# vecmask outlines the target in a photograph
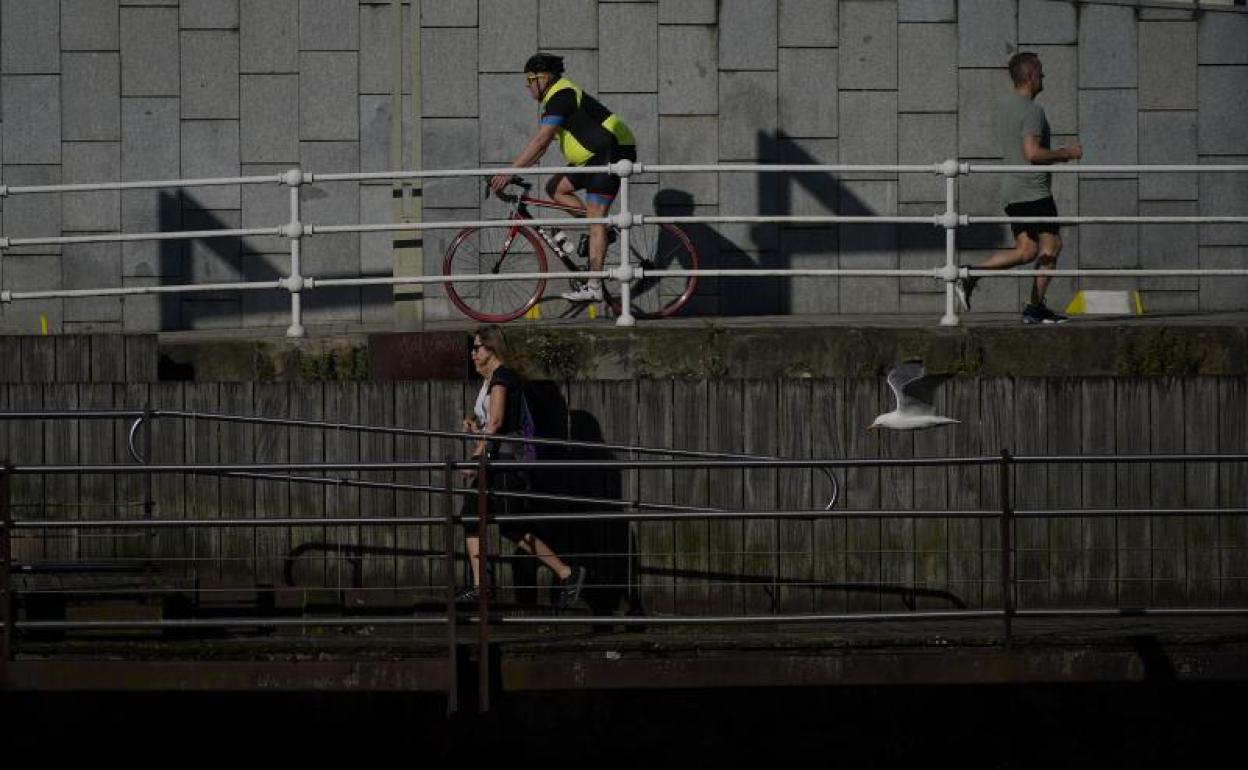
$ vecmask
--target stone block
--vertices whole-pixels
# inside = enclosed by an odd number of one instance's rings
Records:
[[[181,78],[182,118],[187,119],[227,119],[239,117],[239,34],[232,30],[191,30],[181,34]]]
[[[121,178],[119,142],[65,142],[62,147],[63,176],[68,184],[77,184],[97,182],[116,182]],[[67,231],[115,231],[120,229],[120,200],[118,191],[97,191],[80,193],[66,194],[63,201],[63,229]]]
[[[122,227],[125,232],[166,232],[184,229],[182,223],[181,197],[176,191],[158,190],[130,190],[122,192]],[[122,243],[122,276],[156,278],[179,277],[183,274],[187,241],[170,239],[158,241],[135,241]]]
[[[950,22],[957,21],[957,5],[956,0],[898,0],[898,17],[900,22]]]
[[[180,4],[181,0],[119,0],[119,6],[157,6],[176,7]]]
[[[1198,64],[1248,64],[1248,15],[1241,13],[1229,13],[1207,12],[1199,16],[1199,31]]]
[[[845,225],[838,228],[840,244],[840,267],[846,270],[877,268],[896,268],[899,263],[897,256],[897,227],[889,225]],[[899,313],[901,284],[899,278],[857,278],[848,277],[840,279],[840,313]],[[840,212],[844,215],[870,215],[893,216],[897,210],[897,182],[871,181],[849,181],[841,189]]]
[[[120,45],[119,30],[119,10],[116,0],[61,0],[61,48],[65,51],[81,51],[94,50],[117,51]]]
[[[1103,90],[1081,90],[1079,94],[1080,135],[1083,147],[1083,164],[1134,164],[1138,163],[1137,91],[1133,89],[1107,89]]]
[[[778,119],[777,111],[778,87],[776,72],[722,72],[719,77],[719,156],[722,161],[739,160],[775,160],[764,153],[776,136]]]
[[[566,74],[569,78],[584,90],[595,96],[599,93],[598,78],[598,50],[574,49],[552,49],[550,52],[560,56],[564,59]],[[523,89],[523,79],[520,85]]]
[[[1033,46],[1029,48],[1040,56],[1045,75],[1045,89],[1037,98],[1037,103],[1045,110],[1052,134],[1076,134],[1079,128],[1077,70],[1077,52],[1075,46]],[[1005,86],[1008,90],[1009,79],[1008,72],[1003,68]]]
[[[717,16],[718,0],[659,0],[659,22],[663,24],[717,24]]]
[[[839,246],[836,228],[788,230],[781,230],[779,254],[791,269],[836,269],[839,265]],[[787,300],[789,313],[797,315],[804,314],[827,314],[839,312],[839,278],[803,276],[790,279],[783,290]]]
[[[1139,97],[1141,109],[1195,109],[1197,105],[1197,65],[1192,53],[1196,45],[1196,23],[1154,22],[1141,22],[1138,29],[1140,58],[1139,69]]]
[[[359,0],[299,0],[299,45],[301,51],[359,51]]]
[[[182,297],[179,311],[183,330],[212,330],[235,329],[242,326],[240,293],[234,292],[227,296],[204,298],[192,295]],[[305,298],[305,311],[308,305]],[[309,320],[305,312],[305,321]]]
[[[1001,178],[1000,174],[978,173],[958,178],[957,211],[974,216],[1004,216],[1001,192]],[[968,227],[959,228],[957,235],[959,248],[978,249],[994,249],[1010,246],[1014,242],[1008,225],[975,224]]]
[[[4,274],[4,290],[19,292],[48,291],[62,289],[62,283],[60,259],[43,255],[13,255],[6,253],[3,260]],[[30,300],[24,300],[18,305],[6,307],[6,311],[14,307],[23,306]]]
[[[719,212],[721,216],[754,215],[784,215],[790,212],[780,209],[784,198],[782,192],[790,183],[777,174],[723,173],[719,175]],[[771,224],[729,223],[715,226],[718,234],[729,243],[725,248],[749,251],[767,251],[776,249],[778,245],[778,228]]]
[[[1076,6],[1069,0],[1020,0],[1018,8],[1018,33],[1019,43],[1023,46],[1034,44],[1061,45],[1075,44],[1077,40]]]
[[[1140,111],[1139,116],[1139,163],[1149,165],[1178,164],[1195,164],[1197,160],[1197,113],[1193,111]],[[1140,184],[1140,196],[1142,200],[1195,200],[1198,195],[1197,174],[1139,174],[1139,176]]]
[[[239,68],[242,73],[296,73],[299,69],[299,9],[298,0],[240,0],[240,19]],[[450,5],[449,1],[435,5]]]
[[[476,29],[439,29],[421,31],[421,46],[422,113],[424,117],[473,117],[478,115],[478,89],[477,42],[478,34]],[[511,89],[530,103],[522,81],[513,74],[506,79]],[[499,76],[483,75],[480,80],[497,81]]]
[[[359,88],[360,94],[389,94],[391,90],[391,8],[381,5],[360,5]],[[407,74],[408,36],[406,21],[409,15],[409,6],[403,6],[403,14],[405,22],[403,29],[404,81],[403,88],[405,92],[410,90],[410,79]]]
[[[1211,276],[1200,278],[1199,306],[1202,311],[1242,311],[1248,308],[1248,278],[1236,276]],[[1200,252],[1200,268],[1205,269],[1243,269],[1248,263],[1248,247],[1203,247]]]
[[[776,52],[778,35],[777,24],[777,0],[721,0],[719,12],[719,67],[725,70],[774,70],[777,66]]]
[[[789,136],[826,138],[838,136],[837,89],[827,87],[811,87],[811,82],[836,83],[838,60],[836,50],[829,48],[804,48],[800,49],[781,49],[779,55],[779,126]]]
[[[411,168],[411,142],[406,140],[411,134],[411,97],[405,96],[400,107],[402,124],[401,129],[403,139],[400,155],[392,158],[391,137],[392,99],[387,95],[361,95],[360,100],[360,149],[361,171],[387,171]],[[471,149],[475,157],[476,149],[476,134],[474,129]],[[429,170],[440,166],[424,166]]]
[[[288,188],[283,186],[247,185],[241,189],[241,221],[244,228],[275,227],[290,220]],[[252,236],[242,240],[240,248],[243,255],[262,253],[271,254],[282,254],[288,265],[290,243],[288,239],[276,236]],[[254,175],[279,174],[289,169],[292,164],[243,164],[241,170],[244,175],[250,176]],[[283,274],[290,272],[288,268]],[[312,196],[318,195],[313,191]]]
[[[481,72],[501,72],[520,73],[526,61],[538,47],[538,0],[481,0],[479,11],[479,64]]]
[[[67,244],[64,248],[61,269],[64,289],[85,289],[117,287],[121,285],[121,251],[119,243],[93,243],[89,244]],[[64,322],[112,322],[121,320],[121,307],[119,297],[91,297],[85,298],[66,299],[64,303]]]
[[[176,8],[133,7],[120,9],[121,81],[123,96],[180,96],[180,81],[178,12]]]
[[[1080,266],[1091,268],[1133,268],[1139,266],[1139,225],[1082,224],[1078,229]],[[1081,179],[1079,184],[1080,214],[1086,216],[1138,216],[1138,181],[1131,179]]]
[[[516,74],[483,74],[480,78],[481,99],[480,142],[480,160],[482,164],[508,164],[518,155],[526,140],[538,127],[539,107],[520,86]],[[546,154],[558,156],[558,149],[553,147]]]
[[[55,164],[60,162],[62,126],[61,109],[61,78],[56,75],[5,75],[0,81],[0,101],[5,118],[1,127],[3,132],[3,158],[6,174],[11,164]],[[14,184],[6,178],[6,183]]]
[[[181,0],[180,22],[182,29],[224,29],[237,31],[239,27],[239,0]]]
[[[304,269],[306,274],[321,277],[350,277],[359,275],[359,233],[333,233],[318,235],[306,240],[303,245]],[[316,224],[357,224],[359,220],[359,182],[333,182],[316,185],[316,196],[306,195],[303,207],[305,221]],[[358,142],[301,142],[302,167],[309,170],[327,172],[350,172],[359,168]]]
[[[1243,129],[1248,123],[1248,66],[1201,66],[1199,76],[1199,150],[1201,154],[1219,155],[1248,154],[1248,133]]]
[[[780,215],[809,216],[831,216],[837,214],[840,201],[841,180],[835,175],[825,171],[813,171],[781,174],[776,179],[774,200],[767,205],[772,213]],[[779,143],[778,159],[780,163],[809,165],[822,164],[836,164],[839,156],[839,142],[834,139],[803,139],[783,137]],[[785,225],[781,232],[782,240],[784,231],[796,225]],[[811,225],[820,229],[826,229],[828,225]]]
[[[0,17],[4,18],[0,29],[0,70],[5,74],[48,74],[60,72],[60,34],[61,24],[59,3],[49,0],[0,0]]]
[[[123,98],[122,103],[122,179],[128,181],[174,179],[180,175],[180,107],[178,98]]]
[[[899,109],[912,112],[953,112],[958,108],[957,28],[953,24],[900,24],[898,34],[900,55],[899,68]]]
[[[897,93],[889,91],[841,91],[839,112],[844,117],[840,133],[840,154],[843,164],[896,164],[898,155],[897,112]],[[864,178],[881,178],[880,172],[862,172]],[[895,178],[895,175],[884,174],[883,178]]]
[[[894,3],[871,2],[864,0],[841,0],[839,84],[840,89],[897,89],[898,38],[897,7]]]
[[[242,281],[241,264],[241,239],[234,237],[204,237],[188,242],[186,253],[186,269],[184,274],[188,283],[232,283]],[[241,211],[219,211],[197,210],[184,212],[183,225],[188,230],[207,231],[239,228],[241,224]]]
[[[233,177],[240,175],[239,142],[239,121],[219,120],[185,121],[181,121],[181,178]],[[182,191],[184,207],[188,209],[237,209],[240,205],[240,194],[237,186],[195,187]]]
[[[123,297],[122,302],[122,327],[125,332],[132,333],[167,331],[181,328],[180,298],[175,295],[141,295]],[[153,286],[160,285],[159,279],[149,278],[126,278],[125,286]]]
[[[64,140],[83,140],[114,141],[120,139],[120,91],[118,54],[114,52],[83,52],[63,54],[61,84],[62,136]]]
[[[357,52],[301,52],[300,57],[301,62],[300,85],[300,139],[305,140],[357,140],[359,131],[357,91]]]
[[[421,2],[421,28],[446,27],[476,27],[478,23],[478,0],[439,0],[433,3]]]
[[[1141,290],[1141,303],[1147,315],[1171,313],[1196,313],[1199,309],[1199,291],[1173,291]]]
[[[295,164],[299,156],[299,76],[290,74],[254,75],[240,76],[239,86],[241,95],[240,140],[240,160],[244,163],[280,163]]]
[[[899,265],[900,269],[919,269],[930,270],[944,265],[946,249],[944,229],[929,224],[898,225]],[[902,312],[920,312],[911,306],[916,297],[905,295],[939,295],[943,302],[944,282],[928,277],[900,278],[900,290],[902,294]],[[899,203],[898,216],[931,216],[944,208],[926,203]]]
[[[713,116],[660,116],[659,121],[659,136],[658,157],[661,164],[710,164],[718,161],[718,119]],[[718,200],[718,182],[714,173],[665,173],[660,175],[660,187],[668,192],[665,197],[675,200],[687,200],[688,205],[701,204],[716,204]]]
[[[958,4],[958,61],[960,67],[1005,67],[1012,55],[1018,51],[1017,38],[1017,0],[960,0]]]
[[[1248,201],[1248,172],[1202,172],[1199,177],[1199,203],[1201,216],[1243,216],[1245,209],[1244,201]],[[1248,245],[1248,224],[1205,224],[1200,226],[1200,241],[1202,246],[1239,246]],[[1214,158],[1202,158],[1201,163],[1248,165],[1248,156],[1229,156]]]
[[[898,116],[898,164],[929,164],[957,156],[957,116],[951,113],[902,113]],[[899,196],[901,201],[943,203],[945,199],[945,178],[934,173],[906,173],[899,175]]]
[[[602,95],[601,99],[609,109],[623,119],[635,136],[639,160],[653,162],[659,155],[659,116],[657,108],[657,93],[615,93]],[[658,182],[652,174],[646,174],[632,180],[650,183]],[[553,148],[550,154],[559,155]]]
[[[1079,17],[1079,87],[1084,88],[1135,88],[1138,82],[1137,71],[1138,51],[1137,28],[1134,16],[1135,10],[1129,7],[1094,4],[1082,8]]]
[[[479,166],[480,138],[478,121],[471,119],[425,119],[422,123],[422,167],[428,169],[474,168]],[[423,188],[424,207],[456,207],[467,208],[478,204],[482,196],[483,183],[481,178],[465,177],[425,180]]]
[[[62,211],[62,195],[58,193],[48,194],[11,196],[5,199],[3,208],[4,218],[4,236],[12,238],[33,238],[56,237],[61,236]],[[20,165],[11,163],[4,166],[4,184],[12,186],[28,186],[62,184],[61,165]],[[12,246],[4,250],[4,258],[16,254],[61,254],[61,247],[57,245]]]
[[[543,50],[554,48],[596,48],[598,44],[598,9],[596,4],[585,3],[581,0],[539,0],[539,47]]]
[[[1140,225],[1140,267],[1147,269],[1195,269],[1199,267],[1199,229],[1198,225],[1174,224]],[[1197,216],[1197,203],[1193,201],[1154,201],[1140,203],[1140,216]],[[1146,290],[1196,290],[1199,286],[1197,277],[1140,277],[1139,288]]]
[[[780,0],[779,11],[779,46],[784,47],[837,47],[839,39],[839,0]]]
[[[602,62],[609,62],[610,66],[599,68],[599,89],[604,92],[653,92],[658,90],[658,31],[656,6],[630,3],[602,5],[599,9],[599,55]]]
[[[714,115],[718,105],[717,37],[715,28],[707,26],[680,26],[664,25],[659,28],[659,55],[658,88],[660,113],[664,115]]]
[[[289,325],[291,316],[290,309],[291,301],[288,293],[281,291],[241,291],[241,323],[246,327],[281,327]],[[288,256],[269,254],[244,254],[242,258],[242,269],[245,281],[274,280],[289,274]]]
[[[412,237],[412,232],[376,232],[361,234],[361,250],[360,263],[361,275],[370,276],[382,276],[393,275],[395,265],[394,244],[396,240],[406,240]],[[397,219],[394,209],[394,189],[388,185],[361,185],[360,190],[360,220],[362,224],[381,224],[394,223]],[[424,190],[428,191],[429,185]]]

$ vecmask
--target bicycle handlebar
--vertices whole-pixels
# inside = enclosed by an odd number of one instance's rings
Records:
[[[525,182],[522,176],[515,175],[507,182],[508,186],[513,185],[519,187],[522,191],[527,193],[534,185],[530,182]],[[506,202],[514,202],[519,196],[505,192],[506,186],[504,190],[500,190],[495,196],[500,200]],[[488,199],[491,192],[490,179],[483,179],[484,188],[484,197]]]

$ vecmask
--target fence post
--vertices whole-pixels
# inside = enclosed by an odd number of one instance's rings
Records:
[[[630,177],[633,172],[633,163],[626,160],[611,165],[611,171],[620,177],[620,188],[618,197],[620,204],[619,222],[620,231],[620,292],[621,312],[616,322],[617,326],[635,327],[636,322],[631,309],[631,288],[632,272],[629,260],[630,252],[630,235],[632,224],[632,213],[630,207]]]
[[[0,607],[3,611],[3,634],[0,640],[0,690],[7,688],[8,678],[7,668],[12,655],[16,604],[13,598],[11,575],[12,556],[11,535],[13,520],[10,501],[12,465],[5,459],[0,476]]]
[[[955,285],[958,275],[957,230],[959,219],[956,208],[957,200],[957,176],[964,171],[964,166],[955,159],[948,159],[940,165],[940,173],[945,176],[946,196],[946,209],[941,221],[945,230],[946,260],[942,273],[945,284],[945,313],[940,322],[942,326],[955,326],[960,323],[956,310]]]
[[[301,221],[300,188],[305,178],[301,170],[296,168],[289,171],[283,176],[283,183],[289,187],[290,220],[283,230],[290,240],[291,263],[289,276],[281,282],[291,295],[291,323],[287,331],[287,337],[304,337],[305,331],[302,321],[302,312],[301,293],[304,287],[304,279],[301,273],[301,239],[304,233],[304,227]]]
[[[448,456],[444,469],[445,535],[446,562],[445,567],[446,584],[447,638],[448,649],[447,668],[447,692],[448,696],[447,711],[448,716],[455,714],[458,709],[457,646],[455,599],[455,497],[453,492],[454,478],[454,459]]]
[[[1001,572],[1000,578],[1005,639],[1006,647],[1010,646],[1012,639],[1012,621],[1014,613],[1012,562],[1011,553],[1012,548],[1011,533],[1013,514],[1011,487],[1011,469],[1012,457],[1008,449],[1001,449],[1000,480],[1001,514],[1000,522]]]
[[[478,625],[478,713],[485,713],[489,711],[489,693],[490,689],[489,674],[489,598],[490,588],[488,555],[489,545],[488,517],[489,499],[487,476],[489,469],[489,452],[485,451],[479,456],[477,474],[477,501],[479,548],[478,553],[479,572],[478,609],[479,616]]]

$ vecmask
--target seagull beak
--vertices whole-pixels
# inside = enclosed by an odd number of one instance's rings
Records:
[[[867,432],[871,432],[877,430],[879,426],[872,424],[866,428]]]

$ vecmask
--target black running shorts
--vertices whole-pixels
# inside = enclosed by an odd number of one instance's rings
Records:
[[[1054,200],[1051,196],[1042,199],[1012,204],[1005,206],[1006,215],[1012,217],[1057,217],[1058,213]],[[1058,223],[1011,223],[1011,229],[1016,237],[1021,233],[1025,232],[1034,240],[1038,240],[1039,233],[1049,233],[1058,234],[1060,227]]]

